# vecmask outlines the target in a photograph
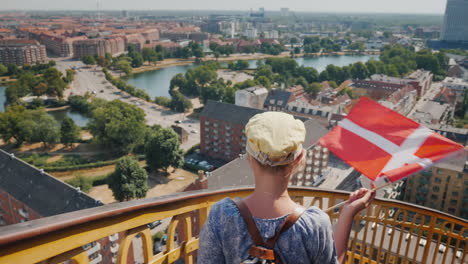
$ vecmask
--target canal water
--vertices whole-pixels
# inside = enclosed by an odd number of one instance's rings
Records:
[[[86,126],[89,119],[79,113],[71,111],[71,109],[63,109],[65,110],[61,110],[48,112],[48,114],[55,118],[60,124],[66,116],[67,116],[73,120],[77,126],[83,127]]]
[[[156,96],[164,96],[169,97],[169,88],[171,79],[176,75],[180,73],[185,73],[187,70],[196,66],[192,64],[193,65],[175,66],[161,69],[153,71],[136,74],[127,80],[128,83],[136,87],[144,90],[153,98]],[[348,55],[344,56],[327,56],[303,58],[295,58],[299,65],[309,67],[314,67],[317,71],[321,72],[330,64],[341,67],[358,62],[365,62],[372,58],[378,59],[378,55]],[[83,124],[85,117],[77,117],[78,114],[73,113],[67,110],[63,113],[55,114],[58,116],[63,116],[67,115],[73,118],[76,123]],[[6,87],[0,85],[0,112],[4,112],[5,92]],[[249,63],[251,69],[256,69],[258,60],[250,60]],[[222,64],[227,65],[227,62]]]
[[[180,73],[184,73],[189,69],[196,66],[194,65],[187,65],[183,66],[175,66],[148,72],[137,74],[127,80],[128,83],[136,87],[144,90],[153,98],[156,96],[164,96],[169,97],[169,92],[170,82],[173,76]],[[303,58],[294,58],[300,66],[313,67],[320,72],[324,70],[330,64],[341,67],[358,62],[367,62],[370,58],[378,59],[378,55],[359,55],[354,56],[349,55],[345,56],[327,56]],[[249,60],[249,68],[256,69],[258,60]],[[222,65],[226,66],[228,62],[223,62]]]
[[[0,86],[0,112],[4,112],[5,110],[5,106],[6,98],[5,93],[6,87],[4,86]]]

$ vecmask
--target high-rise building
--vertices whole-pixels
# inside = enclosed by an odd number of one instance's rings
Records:
[[[448,0],[447,3],[444,21],[441,38],[442,40],[451,42],[458,41],[468,42],[468,0]]]

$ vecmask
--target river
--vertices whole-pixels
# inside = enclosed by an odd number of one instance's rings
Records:
[[[164,96],[169,97],[169,88],[172,77],[180,73],[184,73],[189,69],[196,66],[192,64],[193,65],[175,66],[157,70],[136,74],[127,80],[128,83],[136,87],[144,90],[153,98],[156,96]],[[341,67],[358,62],[365,62],[372,58],[378,59],[378,55],[348,55],[344,56],[325,56],[319,57],[295,58],[299,65],[309,67],[314,67],[317,71],[321,72],[330,64]],[[249,60],[249,68],[254,69],[257,67],[257,60]],[[225,66],[228,63],[221,63]]]

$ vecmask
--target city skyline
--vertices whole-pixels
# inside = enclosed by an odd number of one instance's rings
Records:
[[[300,12],[325,12],[348,13],[409,13],[432,14],[444,14],[447,0],[416,0],[412,1],[396,0],[390,2],[384,1],[361,0],[352,2],[343,0],[330,0],[325,3],[317,0],[295,0],[286,2],[281,0],[270,0],[272,1],[260,0],[255,1],[241,0],[232,2],[209,0],[202,0],[197,2],[184,0],[159,3],[147,0],[137,0],[130,2],[122,0],[101,0],[101,9],[104,10],[236,10],[243,11],[263,7],[268,11],[279,11],[280,8],[289,8],[293,11]],[[38,1],[24,0],[19,0],[14,2],[8,1],[0,6],[0,11],[11,10],[96,10],[96,0],[90,0],[77,1],[67,0],[42,0]]]

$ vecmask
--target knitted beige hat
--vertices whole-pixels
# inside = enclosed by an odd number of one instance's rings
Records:
[[[295,119],[292,115],[280,112],[267,112],[258,114],[251,118],[246,126],[246,130],[247,142],[246,151],[257,160],[264,165],[274,166],[285,165],[293,162],[301,153],[306,131],[303,122]]]

